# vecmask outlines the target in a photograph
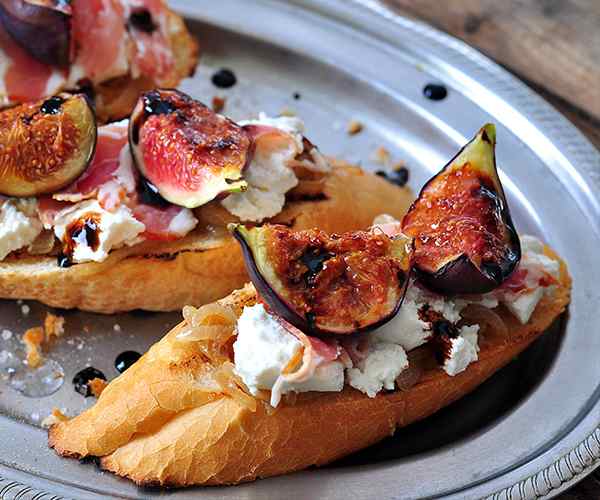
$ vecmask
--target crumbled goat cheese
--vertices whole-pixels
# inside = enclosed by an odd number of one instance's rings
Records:
[[[55,235],[59,240],[64,241],[68,225],[93,213],[99,218],[98,243],[97,248],[92,248],[88,242],[86,231],[81,231],[75,238],[75,244],[72,256],[73,262],[83,262],[92,261],[101,262],[107,258],[111,250],[126,245],[130,246],[139,243],[139,236],[145,229],[144,224],[135,219],[129,209],[121,204],[114,212],[105,211],[96,200],[89,200],[77,204],[61,213],[54,228]]]
[[[448,375],[453,376],[465,370],[471,362],[477,361],[478,357],[477,334],[479,327],[478,325],[467,326],[462,327],[459,336],[451,339],[451,347],[443,366],[444,370]]]
[[[260,222],[264,219],[277,215],[282,209],[285,203],[285,194],[298,184],[298,179],[289,164],[302,150],[301,139],[299,146],[294,135],[290,134],[291,141],[282,141],[275,147],[269,142],[269,137],[257,140],[255,153],[250,164],[243,175],[248,185],[247,189],[243,192],[231,194],[220,203],[231,213],[244,221]],[[289,118],[285,120],[293,120]]]
[[[235,370],[252,394],[256,395],[259,390],[272,390],[283,369],[294,355],[302,348],[302,343],[291,334],[271,315],[267,313],[262,303],[249,307],[245,307],[237,323],[237,337],[233,346]],[[344,368],[341,362],[333,361],[317,367],[313,376],[302,382],[289,383],[285,382],[281,385],[278,397],[274,398],[275,403],[279,401],[279,396],[288,392],[333,391],[337,392],[342,390],[344,383]]]
[[[375,397],[382,389],[391,390],[395,389],[395,380],[402,371],[408,367],[409,363],[406,353],[400,345],[390,343],[378,342],[371,345],[368,354],[365,359],[360,362],[358,366],[347,370],[349,384],[353,387],[368,395],[370,397]]]
[[[28,216],[30,205],[24,205],[13,200],[9,200],[4,202],[0,210],[0,260],[3,260],[8,254],[31,244],[42,231],[42,225],[37,217]]]
[[[432,336],[431,328],[429,323],[421,320],[418,312],[427,304],[435,311],[443,315],[448,321],[455,323],[460,320],[460,311],[466,304],[458,305],[452,300],[431,294],[411,283],[408,288],[402,305],[396,316],[390,321],[376,330],[371,335],[378,341],[395,343],[401,345],[407,352],[426,343]]]

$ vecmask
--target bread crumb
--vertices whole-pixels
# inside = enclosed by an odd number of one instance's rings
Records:
[[[12,336],[13,335],[12,331],[11,331],[7,329],[3,329],[1,333],[1,336],[3,340],[9,340]]]
[[[373,161],[381,165],[388,166],[391,160],[391,154],[387,149],[380,145],[375,151],[373,155]]]
[[[64,317],[55,315],[48,312],[46,315],[44,322],[45,340],[50,341],[53,337],[60,338],[64,333],[64,325],[65,321]]]
[[[360,122],[356,120],[351,120],[348,125],[347,130],[348,134],[351,135],[355,135],[359,133],[363,130],[363,124]]]
[[[107,381],[100,378],[94,378],[88,382],[88,386],[90,390],[92,395],[97,398],[99,397],[108,384]]]
[[[21,312],[23,316],[28,316],[30,312],[30,306],[26,304],[23,304],[21,307]]]
[[[212,99],[212,108],[215,113],[220,113],[224,109],[226,102],[226,98],[218,96],[214,96]]]
[[[26,361],[29,367],[36,368],[41,365],[43,358],[40,349],[45,337],[43,327],[35,327],[27,330],[23,336],[23,342],[26,348]]]
[[[42,420],[41,425],[44,428],[49,428],[53,425],[69,420],[69,418],[62,413],[61,410],[55,407],[49,415]]]
[[[280,116],[283,117],[294,117],[296,116],[296,112],[292,109],[289,108],[285,108],[280,111]]]
[[[113,330],[116,332],[121,332],[121,328],[120,324],[116,323],[113,326]]]

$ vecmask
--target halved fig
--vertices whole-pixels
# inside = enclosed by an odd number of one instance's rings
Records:
[[[174,204],[190,208],[195,208],[230,193],[243,191],[247,185],[241,175],[249,160],[251,149],[251,141],[248,135],[241,127],[185,94],[175,90],[153,90],[141,96],[131,116],[130,122],[129,139],[135,162],[142,175],[155,186],[162,197]]]
[[[438,174],[428,181],[404,218],[402,226],[404,234],[413,238],[414,248],[412,262],[418,277],[429,289],[446,294],[473,294],[489,292],[500,285],[516,267],[521,256],[519,239],[512,221],[506,199],[497,171],[495,157],[495,126],[487,123],[478,133]]]
[[[304,332],[315,334],[349,334],[371,330],[389,321],[398,311],[407,286],[409,272],[408,239],[401,237],[392,240],[383,233],[357,232],[331,236],[317,229],[295,232],[284,226],[270,225],[249,229],[240,224],[230,224],[229,228],[242,247],[248,272],[261,297],[275,313]]]
[[[18,44],[24,48],[34,58],[49,65],[65,68],[69,65],[70,45],[70,26],[71,8],[70,3],[64,0],[0,0],[0,20],[6,30]]]
[[[0,194],[19,197],[36,196],[45,193],[53,193],[71,183],[84,172],[93,157],[97,135],[95,115],[86,97],[82,95],[61,94],[45,100],[21,105],[0,112]]]

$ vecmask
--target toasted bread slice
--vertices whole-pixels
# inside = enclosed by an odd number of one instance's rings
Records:
[[[239,246],[226,231],[226,223],[235,220],[216,202],[198,210],[196,214],[200,220],[199,227],[183,239],[168,243],[148,242],[111,252],[107,260],[101,263],[85,263],[66,268],[58,267],[55,257],[19,255],[0,261],[0,298],[35,299],[55,307],[72,308],[104,313],[142,309],[157,311],[168,311],[182,308],[186,304],[199,305],[211,302],[242,286],[248,279]],[[368,227],[377,214],[387,213],[401,219],[414,197],[408,188],[399,188],[377,176],[339,162],[334,162],[334,169],[323,180],[311,200],[289,201],[282,212],[271,221],[287,224],[298,230],[317,227],[329,232],[344,232]]]
[[[71,457],[100,456],[103,468],[143,485],[185,486],[203,484],[217,485],[238,483],[299,470],[312,465],[322,465],[370,445],[394,433],[395,429],[426,417],[471,391],[526,348],[565,310],[570,298],[570,279],[565,264],[561,263],[560,281],[551,295],[546,295],[538,305],[530,321],[524,326],[501,307],[497,310],[510,330],[510,337],[501,338],[481,338],[479,360],[454,377],[447,376],[440,368],[429,368],[417,384],[408,390],[382,393],[372,399],[349,387],[338,393],[304,393],[273,411],[260,400],[254,413],[236,400],[222,394],[202,392],[196,382],[205,364],[203,356],[193,343],[182,343],[175,338],[186,323],[176,327],[154,346],[132,367],[108,386],[94,407],[71,420],[54,425],[49,432],[49,444],[61,455]],[[234,307],[239,316],[244,305],[253,303],[255,296],[253,288],[249,286],[220,301]],[[548,249],[548,256],[559,258]]]
[[[175,63],[173,70],[166,78],[161,79],[160,84],[147,77],[141,77],[134,79],[129,75],[110,80],[99,85],[94,88],[97,119],[102,123],[118,120],[129,116],[135,105],[140,93],[153,89],[159,86],[165,88],[175,88],[183,78],[193,75],[198,61],[199,51],[198,42],[188,31],[182,18],[171,10],[166,11],[170,45],[173,52]]]

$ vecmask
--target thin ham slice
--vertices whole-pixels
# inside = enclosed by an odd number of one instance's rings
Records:
[[[126,12],[133,13],[141,11],[149,12],[155,29],[151,33],[137,28],[130,23],[129,32],[134,48],[131,63],[131,75],[136,78],[142,75],[149,76],[160,86],[165,82],[169,83],[167,79],[173,68],[175,63],[168,36],[168,29],[165,16],[165,6],[162,0],[122,0]]]
[[[6,57],[9,62],[7,66],[3,77],[8,100],[17,102],[37,100],[45,96],[49,82],[53,74],[54,70],[49,66],[36,60],[17,44],[0,24],[0,57]]]
[[[131,207],[135,218],[146,226],[146,231],[141,235],[144,239],[159,241],[171,241],[176,240],[184,236],[187,231],[183,233],[173,226],[173,222],[177,216],[187,209],[183,207],[173,205],[169,205],[165,207],[157,207],[141,203],[137,203]]]
[[[343,354],[343,350],[335,339],[326,341],[307,335],[283,319],[278,316],[275,316],[284,328],[292,335],[301,342],[303,346],[302,357],[300,365],[296,370],[295,360],[290,360],[294,366],[286,367],[273,386],[271,393],[271,406],[275,407],[279,404],[281,397],[281,390],[284,383],[297,383],[305,381],[311,378],[319,366],[336,360]]]
[[[54,200],[76,202],[96,197],[102,186],[112,182],[109,189],[105,189],[99,200],[104,208],[109,209],[113,208],[122,201],[127,187],[134,190],[134,186],[123,186],[117,182],[117,175],[123,159],[123,148],[127,146],[127,134],[128,130],[127,121],[100,127],[98,131],[98,139],[93,159],[84,173],[73,183],[63,190],[53,195]],[[124,165],[131,170],[130,165]],[[131,176],[135,175],[131,171]]]
[[[92,81],[98,83],[127,73],[127,60],[126,56],[127,42],[126,22],[124,8],[119,0],[86,0],[73,2],[72,31],[72,57],[83,70],[82,77],[86,77]]]

